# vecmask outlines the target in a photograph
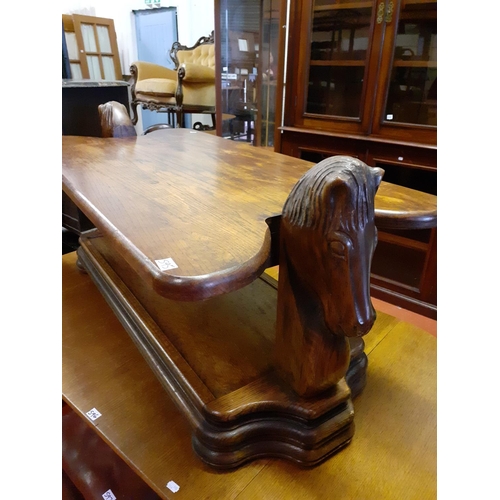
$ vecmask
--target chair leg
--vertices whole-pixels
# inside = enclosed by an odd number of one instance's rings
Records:
[[[138,121],[138,117],[137,108],[138,104],[136,102],[132,101],[130,105],[130,107],[132,111],[132,124],[135,125],[136,125]]]

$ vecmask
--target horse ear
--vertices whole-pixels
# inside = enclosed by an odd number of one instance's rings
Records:
[[[380,185],[383,176],[385,172],[382,168],[378,167],[371,167],[370,169],[372,173],[375,185],[375,191],[377,191]]]
[[[334,202],[331,200],[335,200],[335,206],[341,206],[349,199],[348,196],[350,190],[346,183],[346,179],[341,176],[334,179],[330,182],[325,190],[324,195],[328,201],[326,202],[329,204]]]

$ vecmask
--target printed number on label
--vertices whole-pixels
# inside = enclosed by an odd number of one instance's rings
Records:
[[[90,411],[86,412],[86,415],[93,421],[100,417],[101,415],[101,414],[96,408],[92,408]]]
[[[168,258],[164,259],[158,260],[155,261],[161,271],[164,271],[172,269],[178,268],[177,264],[175,262],[172,258]]]

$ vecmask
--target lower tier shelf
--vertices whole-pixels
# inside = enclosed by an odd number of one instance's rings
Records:
[[[199,302],[176,302],[159,296],[145,285],[120,257],[109,250],[104,239],[97,234],[88,233],[81,240],[78,256],[79,267],[89,274],[164,388],[191,425],[193,449],[203,461],[216,468],[235,468],[251,460],[263,457],[278,457],[290,460],[302,466],[315,466],[350,443],[354,430],[352,397],[363,390],[366,379],[367,358],[363,351],[364,343],[361,338],[351,341],[351,361],[346,378],[317,397],[301,398],[279,378],[273,369],[273,353],[277,292],[273,286],[261,279],[235,292]]]

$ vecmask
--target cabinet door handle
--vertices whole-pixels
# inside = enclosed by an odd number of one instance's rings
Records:
[[[384,10],[385,10],[385,6],[384,2],[380,2],[378,5],[377,12],[377,18],[376,20],[377,24],[381,24],[383,20]]]
[[[387,6],[386,19],[386,23],[390,23],[392,22],[394,3],[393,5],[393,1],[389,1],[388,5]]]

